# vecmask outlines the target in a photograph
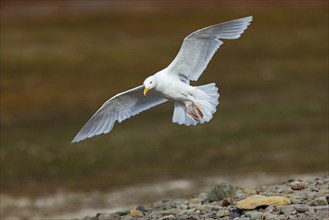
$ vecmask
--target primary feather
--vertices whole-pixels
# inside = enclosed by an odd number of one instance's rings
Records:
[[[158,105],[167,101],[168,100],[160,96],[153,92],[147,96],[144,96],[143,93],[144,86],[140,86],[116,95],[103,104],[101,108],[92,116],[90,120],[86,123],[73,140],[72,143],[76,142],[101,134],[105,134],[111,131],[116,121],[121,122],[133,116],[154,106]]]
[[[169,71],[180,76],[189,80],[197,81],[200,76],[207,66],[214,54],[223,43],[220,39],[235,39],[239,38],[244,31],[248,26],[252,20],[252,16],[247,17],[230,21],[207,27],[194,32],[189,35],[185,38],[181,47],[176,57],[168,67]]]

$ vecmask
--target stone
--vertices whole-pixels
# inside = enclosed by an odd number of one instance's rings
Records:
[[[217,218],[218,217],[221,218],[225,216],[228,216],[230,213],[228,210],[222,209],[220,210],[216,213]]]
[[[291,204],[291,202],[289,198],[281,196],[268,196],[258,195],[254,195],[242,200],[238,201],[236,204],[237,208],[242,209],[247,209],[245,210],[254,209],[257,207],[266,205],[266,206],[270,205],[275,206],[282,206]]]
[[[173,202],[168,201],[164,201],[162,205],[163,210],[168,210],[174,208],[176,208],[176,204]]]
[[[136,208],[136,210],[143,212],[143,213],[148,211],[148,209],[147,209],[142,205],[138,205]]]
[[[267,213],[268,214],[273,212],[274,211],[274,207],[271,205],[269,205],[269,206],[265,208],[264,213]]]
[[[250,218],[250,220],[257,220],[262,219],[262,215],[263,213],[256,211],[249,211],[245,213],[246,216]]]
[[[316,206],[314,207],[316,211],[325,211],[329,212],[329,207],[327,206]]]
[[[140,211],[135,209],[131,209],[130,211],[130,215],[133,217],[140,217],[144,215],[143,212]]]
[[[223,199],[222,202],[222,206],[225,207],[229,206],[232,202],[231,199]]]
[[[305,184],[302,183],[298,181],[295,181],[290,183],[292,191],[293,190],[300,190],[305,189]]]
[[[188,205],[184,204],[181,204],[176,207],[182,210],[184,210],[188,209]]]
[[[232,220],[250,220],[250,218],[248,217],[237,217]]]
[[[316,216],[317,214],[318,219],[328,220],[329,218],[328,219],[329,213],[329,207],[327,206],[317,206],[319,207],[315,207],[316,211]]]
[[[325,188],[321,189],[320,189],[317,194],[319,197],[329,195],[329,189]]]
[[[114,214],[120,215],[118,216],[123,216],[129,214],[130,212],[129,208],[128,210],[120,211],[119,211]]]
[[[327,201],[326,197],[319,197],[315,199],[310,202],[309,201],[309,205],[316,206],[324,206],[328,205],[328,201]]]
[[[196,197],[198,198],[193,198],[189,201],[192,203],[200,203],[204,200],[202,198]]]
[[[163,220],[173,220],[177,218],[173,215],[171,213],[170,215],[163,216],[163,217],[159,219]]]
[[[296,204],[298,205],[294,205],[295,210],[298,212],[305,212],[310,211],[311,207],[309,205],[301,204]],[[314,208],[313,209],[314,211]]]
[[[280,212],[286,215],[287,216],[296,214],[296,211],[294,206],[283,206],[282,208],[281,206]]]
[[[282,218],[278,217],[278,215],[272,214],[264,214],[262,219],[267,219],[271,220],[274,219],[272,220],[277,219],[284,219],[285,216],[282,216]]]
[[[215,208],[217,208],[211,205],[198,205],[196,208],[197,210],[202,211],[210,211]]]
[[[99,213],[97,216],[97,220],[120,220],[120,215],[116,214],[106,213]]]
[[[208,196],[211,201],[219,201],[225,198],[227,198],[233,196],[236,190],[234,186],[231,184],[227,182],[224,182],[220,184],[215,186],[210,192]]]
[[[256,194],[256,191],[254,189],[247,187],[242,190],[247,194]]]
[[[294,204],[301,204],[302,202],[302,200],[298,198],[290,198],[291,203]]]
[[[92,216],[94,217],[90,216],[87,216],[83,219],[86,220],[96,220],[96,217]]]

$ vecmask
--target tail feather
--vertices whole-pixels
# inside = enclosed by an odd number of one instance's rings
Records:
[[[188,126],[192,125],[196,125],[197,123],[187,112],[186,106],[184,104],[177,102],[175,102],[174,112],[172,120],[175,123],[177,123],[181,125],[184,124]]]
[[[216,87],[215,83],[212,83],[196,87],[195,86],[195,91],[193,95],[194,99],[193,102],[188,102],[184,104],[176,102],[175,105],[174,112],[172,120],[175,123],[188,125],[195,125],[199,123],[209,122],[212,118],[214,113],[216,112],[216,108],[219,103],[218,99],[220,96],[218,92],[218,88]],[[193,117],[187,112],[192,112],[192,115],[196,116],[197,114],[198,118]]]

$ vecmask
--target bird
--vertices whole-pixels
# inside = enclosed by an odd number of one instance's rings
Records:
[[[221,40],[230,40],[239,38],[253,20],[252,16],[242,18],[228,21],[203,28],[196,31],[185,37],[181,47],[173,61],[165,68],[146,78],[142,85],[118,94],[114,96],[104,103],[81,129],[72,141],[72,144],[97,135],[109,133],[113,128],[116,121],[120,123],[127,119],[153,107],[166,102],[169,100],[174,102],[174,110],[172,120],[173,123],[186,126],[202,124],[211,120],[219,102],[219,93],[215,83],[211,83],[199,86],[191,86],[189,81],[197,81],[207,66],[214,54],[223,43]]]

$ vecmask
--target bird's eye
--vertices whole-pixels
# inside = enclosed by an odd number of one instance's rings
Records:
[[[149,84],[152,84],[152,82],[151,80]]]

